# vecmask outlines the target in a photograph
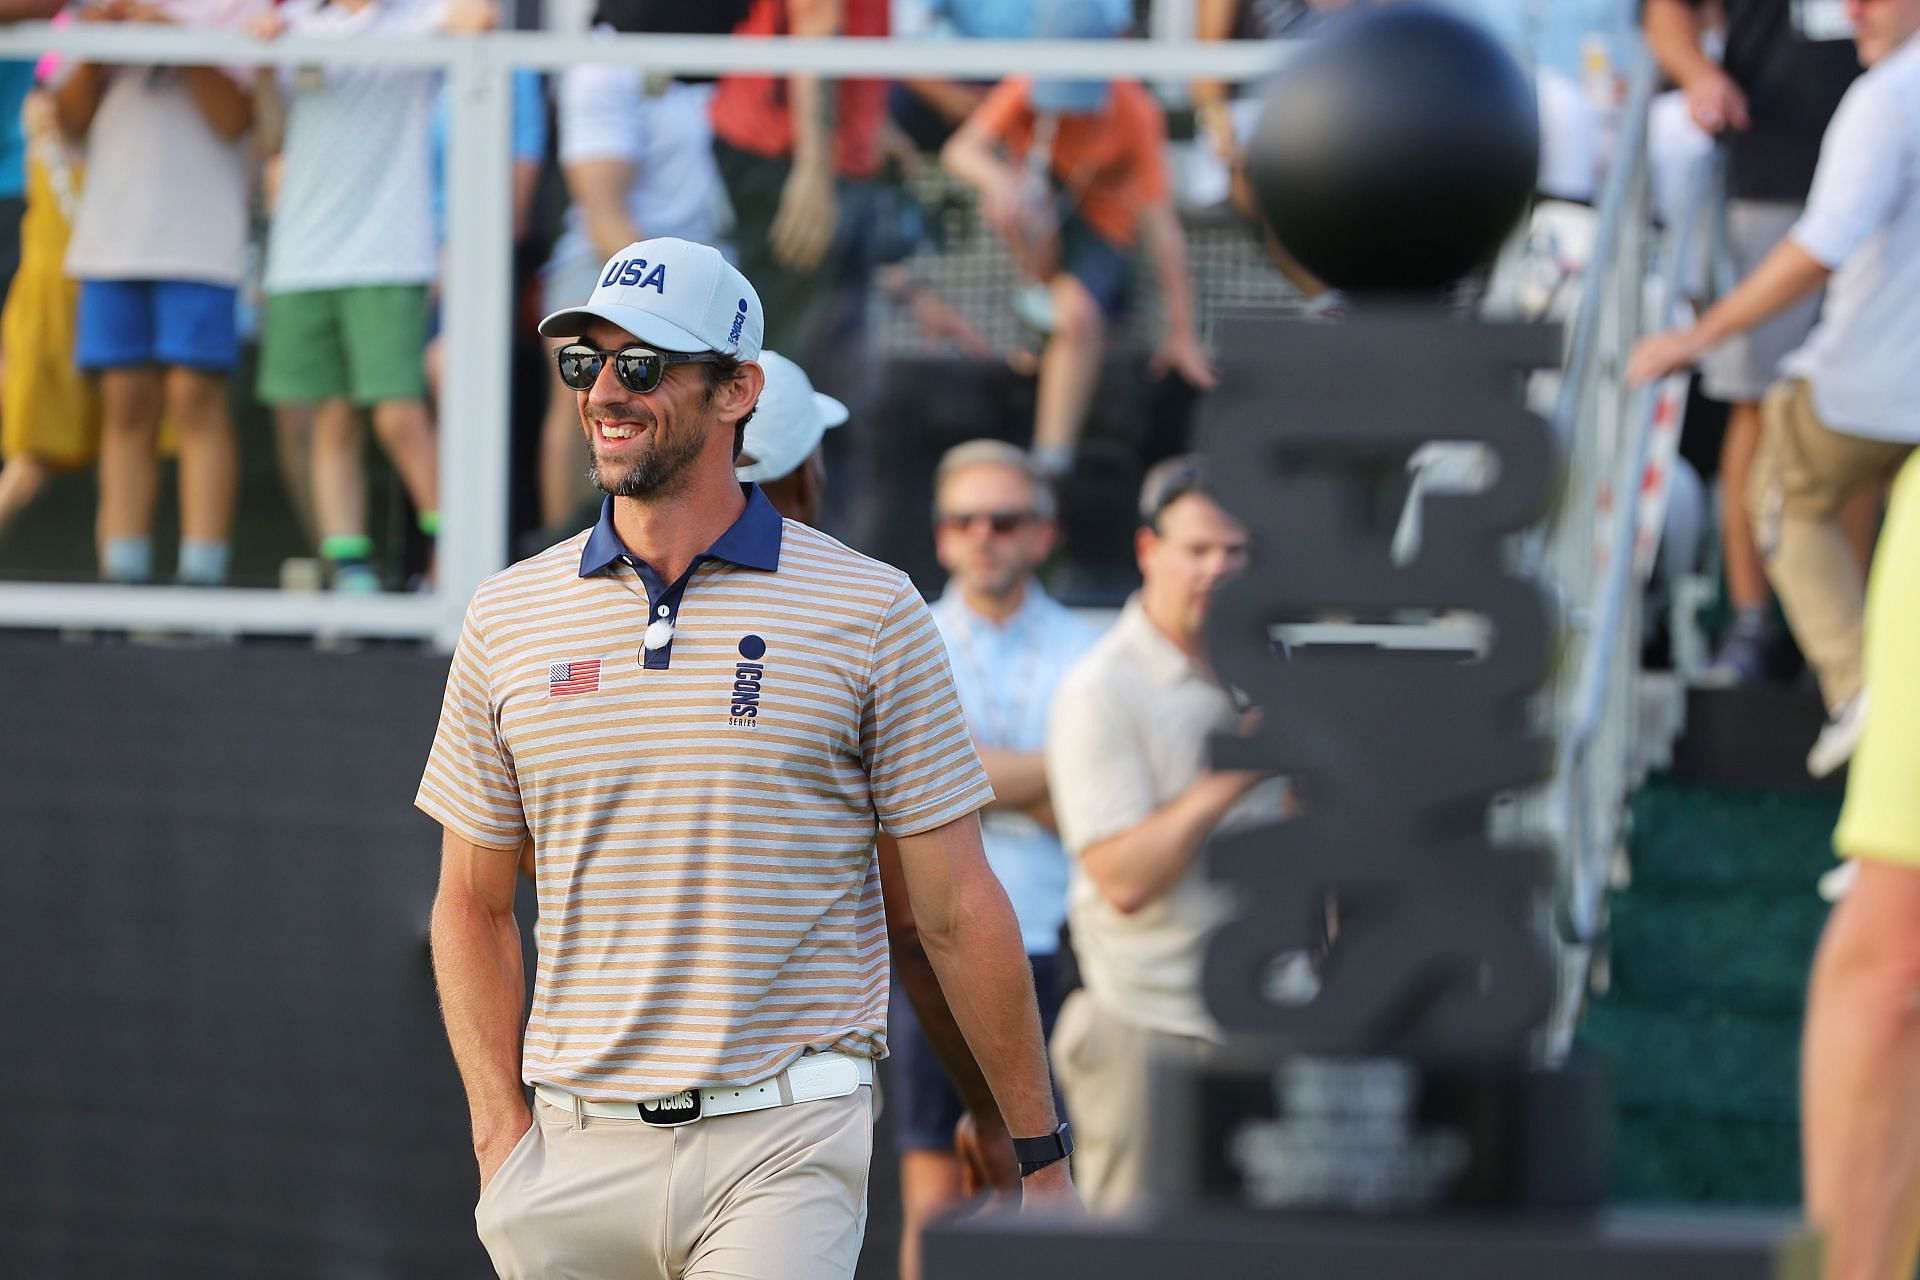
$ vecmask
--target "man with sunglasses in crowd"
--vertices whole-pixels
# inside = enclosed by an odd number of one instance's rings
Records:
[[[418,804],[446,828],[432,943],[445,1020],[468,1095],[481,1190],[475,1221],[501,1276],[851,1277],[860,1248],[871,1145],[873,1060],[885,1053],[887,980],[875,824],[894,837],[921,937],[1015,1137],[1030,1205],[1077,1205],[1064,1160],[1072,1142],[1055,1115],[1033,988],[1015,916],[982,851],[976,812],[994,798],[969,736],[933,619],[906,576],[790,520],[733,470],[762,385],[760,300],[746,280],[711,247],[662,238],[630,245],[608,263],[587,305],[547,316],[543,335],[579,338],[556,352],[560,376],[577,394],[595,481],[608,496],[596,526],[488,580],[470,605]],[[539,897],[541,962],[523,1036],[520,944],[511,906],[518,854],[530,842]]]
[[[1049,804],[1044,755],[1048,710],[1064,672],[1093,644],[1098,632],[1048,596],[1034,575],[1055,547],[1054,494],[1025,451],[1005,441],[985,439],[964,443],[946,452],[935,471],[934,532],[937,559],[951,577],[932,611],[947,645],[956,686],[976,746],[994,789],[995,801],[980,815],[987,860],[1013,902],[1038,994],[1043,1024],[1050,1035],[1059,999],[1055,963],[1064,919],[1068,869]],[[942,1066],[955,1055],[938,1051],[937,1028],[922,1028],[916,1004],[901,1000],[894,1005],[892,1093],[901,1158],[902,1233],[901,1280],[920,1276],[919,1235],[926,1224],[973,1189],[956,1143],[956,1127],[965,1111],[981,1123],[980,1109],[967,1107]],[[904,956],[897,977],[909,977]]]
[[[1211,494],[1198,457],[1168,458],[1149,471],[1142,489],[1136,551],[1143,584],[1112,628],[1065,677],[1054,703],[1046,750],[1050,796],[1061,840],[1073,861],[1067,906],[1072,944],[1084,986],[1065,999],[1051,1040],[1056,1073],[1078,1136],[1075,1178],[1090,1208],[1103,1214],[1128,1208],[1147,1187],[1146,1120],[1152,1111],[1148,1064],[1158,1054],[1203,1058],[1221,1035],[1200,997],[1204,941],[1225,915],[1226,904],[1201,867],[1199,853],[1211,832],[1278,820],[1285,809],[1285,782],[1259,773],[1211,770],[1206,763],[1209,737],[1235,731],[1251,713],[1209,665],[1205,632],[1215,593],[1249,563],[1249,533]]]

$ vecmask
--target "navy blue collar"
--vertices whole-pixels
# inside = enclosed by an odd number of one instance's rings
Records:
[[[747,504],[735,522],[696,560],[714,557],[744,568],[777,572],[784,520],[756,484],[742,484]],[[584,546],[579,572],[581,577],[594,576],[630,554],[613,526],[613,497],[605,498],[600,515]]]

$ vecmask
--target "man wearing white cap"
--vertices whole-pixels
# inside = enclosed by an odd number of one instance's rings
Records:
[[[920,934],[969,1041],[978,1047],[1036,1203],[1077,1204],[1064,1162],[1071,1140],[1055,1117],[1035,999],[1016,919],[982,852],[976,812],[993,798],[953,689],[937,627],[907,577],[779,514],[733,470],[763,385],[761,305],[751,285],[711,247],[661,238],[632,244],[609,261],[587,305],[547,316],[542,334],[578,338],[556,352],[560,376],[575,391],[605,504],[597,525],[487,581],[470,605],[417,804],[446,828],[431,938],[445,1021],[467,1092],[480,1180],[478,1231],[502,1277],[847,1278],[860,1252],[871,1141],[873,1060],[885,1053],[887,980],[876,827],[895,837]],[[539,899],[539,971],[523,1034],[523,978],[512,904],[518,851],[531,844]]]
[[[816,390],[800,365],[773,351],[762,351],[759,361],[766,381],[735,468],[739,481],[756,483],[782,516],[810,526],[817,525],[826,483],[822,441],[826,431],[844,424],[850,416],[844,403]]]

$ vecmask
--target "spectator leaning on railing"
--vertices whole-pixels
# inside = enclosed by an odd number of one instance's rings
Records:
[[[1709,55],[1704,38],[1710,0],[1646,0],[1642,16],[1648,48],[1683,94],[1694,125],[1716,138],[1727,153],[1727,247],[1737,272],[1752,272],[1793,225],[1807,196],[1823,130],[1858,69],[1839,0],[1724,0],[1726,50],[1720,62]],[[1704,358],[1702,383],[1706,394],[1731,406],[1719,460],[1723,489],[1721,540],[1733,619],[1711,666],[1716,679],[1753,684],[1765,677],[1773,630],[1766,574],[1743,506],[1761,433],[1759,404],[1786,354],[1804,341],[1818,315],[1819,299],[1810,293],[1720,345]],[[1871,533],[1857,532],[1854,544],[1863,557],[1871,546]]]
[[[1842,531],[1838,515],[1851,495],[1889,480],[1920,437],[1920,131],[1920,44],[1910,37],[1920,25],[1920,0],[1849,0],[1861,62],[1871,69],[1848,90],[1825,135],[1807,209],[1785,237],[1741,284],[1689,327],[1648,338],[1633,353],[1628,377],[1638,383],[1684,368],[1730,335],[1745,332],[1825,285],[1828,292],[1817,324],[1805,344],[1786,357],[1763,405],[1762,443],[1748,497],[1758,541],[1793,632],[1817,674],[1830,719],[1808,760],[1814,773],[1830,772],[1850,756],[1868,711],[1861,662],[1864,597],[1863,569]]]
[[[152,526],[158,478],[157,440],[163,414],[178,434],[181,531],[178,578],[194,585],[218,584],[227,578],[238,457],[227,399],[227,376],[237,360],[236,291],[244,272],[252,110],[244,72],[210,67],[115,66],[82,62],[67,68],[55,90],[56,111],[67,134],[85,138],[89,177],[80,197],[67,260],[67,273],[81,281],[75,359],[81,369],[98,374],[103,408],[98,535],[103,578],[136,584],[153,578]],[[238,27],[266,6],[254,0],[177,0],[162,8],[111,0],[79,10],[85,21],[160,23],[207,28]]]

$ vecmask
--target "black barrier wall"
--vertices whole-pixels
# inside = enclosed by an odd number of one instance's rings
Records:
[[[492,1276],[471,1218],[476,1189],[463,1093],[437,1016],[427,942],[440,832],[411,803],[437,717],[448,661],[400,647],[328,655],[291,642],[186,650],[0,635],[0,1280],[210,1280],[215,1277],[387,1280]],[[883,1113],[876,1137],[863,1280],[891,1276],[899,1222],[890,1118]],[[524,885],[518,909],[531,977],[532,890]]]
[[[76,646],[20,637],[0,642],[0,1027],[0,1277],[489,1276],[472,1228],[473,1179],[464,1104],[433,998],[426,931],[437,869],[437,827],[410,807],[445,682],[446,660],[398,649],[329,656],[281,644],[175,651],[135,645]]]

